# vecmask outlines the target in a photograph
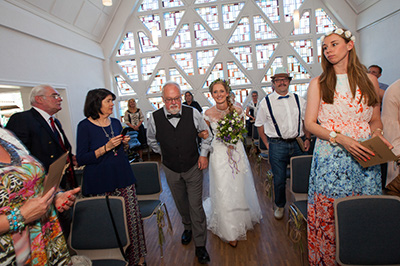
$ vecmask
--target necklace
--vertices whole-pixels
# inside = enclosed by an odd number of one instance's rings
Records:
[[[104,126],[103,128],[98,120],[97,121],[98,125],[101,127],[105,135],[108,139],[108,140],[112,140],[110,139],[115,137],[114,135],[114,133],[111,122],[110,120],[110,126],[109,124],[111,134],[111,138],[110,136],[106,131],[104,128]],[[113,148],[112,150],[114,154],[114,156],[118,156],[116,155],[118,154],[116,148]]]

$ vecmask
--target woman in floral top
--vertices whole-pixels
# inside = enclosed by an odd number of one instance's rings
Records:
[[[61,212],[67,210],[73,205],[75,198],[74,194],[79,192],[80,188],[62,193],[56,193],[53,187],[46,195],[41,195],[43,191],[44,169],[40,162],[33,158],[21,143],[7,130],[0,128],[0,265],[67,265],[71,264],[67,246],[57,217],[55,207]]]

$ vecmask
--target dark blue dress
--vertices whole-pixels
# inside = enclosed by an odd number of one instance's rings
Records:
[[[82,188],[84,195],[95,194],[100,194],[113,191],[117,188],[124,188],[135,183],[135,179],[128,160],[123,148],[122,143],[117,149],[117,154],[115,155],[113,151],[110,151],[96,159],[95,150],[105,145],[109,140],[106,136],[103,130],[104,129],[111,138],[111,127],[109,126],[103,128],[94,124],[87,119],[83,119],[78,125],[77,134],[77,151],[76,158],[79,165],[85,165],[84,172],[84,176]],[[118,136],[122,129],[121,123],[116,118],[111,118],[111,125],[114,132],[114,136]]]

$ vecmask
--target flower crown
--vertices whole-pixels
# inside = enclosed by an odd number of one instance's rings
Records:
[[[323,36],[321,38],[321,43],[324,42],[325,37],[332,35],[330,34],[335,34],[340,35],[346,39],[355,42],[356,40],[355,36],[348,30],[344,31],[344,30],[340,28],[337,28],[327,33]]]
[[[222,82],[228,89],[228,94],[231,90],[231,88],[229,82],[229,81],[219,78],[215,80],[210,84],[209,88],[210,87],[211,88],[218,82]]]

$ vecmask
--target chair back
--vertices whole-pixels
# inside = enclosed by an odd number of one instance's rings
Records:
[[[70,247],[79,255],[86,256],[92,260],[98,260],[107,261],[108,265],[122,265],[127,265],[121,253],[120,249],[107,205],[105,196],[85,198],[76,200],[73,211],[73,215],[69,243]],[[110,196],[109,199],[110,206],[117,230],[124,251],[129,244],[128,230],[126,220],[126,213],[125,209],[124,198],[120,197]],[[111,260],[120,261],[115,264]]]
[[[157,162],[135,162],[131,164],[132,170],[136,179],[136,194],[139,200],[158,200],[160,195],[162,191],[161,181],[160,180],[159,167]]]
[[[336,239],[336,261],[341,265],[381,265],[400,264],[400,229],[399,225],[400,217],[400,198],[396,196],[379,196],[355,196],[338,199],[337,198],[334,203]]]
[[[294,195],[295,201],[303,200],[307,200],[308,194],[309,178],[311,167],[312,159],[312,155],[303,155],[299,156],[291,157],[290,164],[290,192]]]

